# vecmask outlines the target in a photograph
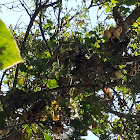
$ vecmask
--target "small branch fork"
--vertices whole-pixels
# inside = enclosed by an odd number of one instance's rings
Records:
[[[20,0],[19,0],[21,4],[27,13],[30,17],[31,19],[31,15],[27,8],[26,9],[25,2],[24,3]]]

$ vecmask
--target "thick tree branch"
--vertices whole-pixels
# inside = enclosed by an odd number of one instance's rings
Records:
[[[135,23],[136,21],[140,16],[140,6],[136,7],[136,8],[126,19],[120,26],[121,26],[123,30],[122,29],[123,33],[121,34],[124,34],[128,31],[129,27],[133,25],[134,21]]]
[[[122,16],[121,17],[121,12],[119,12],[119,6],[117,6],[113,8],[113,15],[114,19],[116,22],[116,26],[122,27],[122,31],[121,35],[120,39],[121,38],[125,35],[126,35],[127,30],[128,32],[129,27],[133,25],[134,21],[135,23],[138,18],[139,16],[140,18],[140,6],[136,7],[136,9],[134,9],[130,15],[124,20]]]
[[[122,17],[120,12],[118,11],[119,7],[117,6],[113,8],[113,16],[117,26],[119,26],[124,22],[123,17]]]

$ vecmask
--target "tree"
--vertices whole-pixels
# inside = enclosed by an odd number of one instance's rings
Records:
[[[11,27],[10,29],[19,47],[21,55],[25,62],[17,65],[4,71],[0,84],[1,88],[0,101],[0,125],[1,139],[28,139],[82,139],[79,137],[87,135],[87,129],[92,132],[102,140],[117,139],[140,139],[140,103],[139,86],[140,76],[139,72],[140,58],[139,56],[140,52],[139,48],[140,40],[140,8],[138,0],[106,0],[98,1],[94,0],[78,2],[77,9],[73,9],[68,0],[58,0],[54,1],[44,0],[31,0],[30,4],[25,0],[19,0],[20,5],[25,9],[30,18],[29,24],[25,30],[15,30]],[[98,11],[105,9],[107,16],[104,22],[99,22],[92,30],[89,25],[90,21],[88,14],[90,9],[98,6]],[[105,21],[109,19],[114,19],[116,25],[111,25]],[[4,92],[2,86],[7,86],[8,91]],[[16,7],[16,3],[11,9]],[[3,57],[1,52],[0,57]],[[4,61],[0,59],[0,62]]]

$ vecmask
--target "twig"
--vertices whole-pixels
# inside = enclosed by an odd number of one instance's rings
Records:
[[[61,0],[61,4],[59,5],[61,5],[59,8],[58,15],[58,30],[60,27],[60,16],[62,8],[61,6],[63,6],[62,5],[62,0]],[[60,30],[61,30],[61,29],[60,28]]]
[[[37,9],[38,6],[38,0],[35,0],[35,5]],[[40,4],[41,2],[41,0],[40,0]]]
[[[92,7],[99,6],[105,3],[95,4],[93,6],[93,0],[91,0],[91,2],[87,9],[90,9]]]
[[[91,2],[88,8],[91,7],[92,7],[93,3],[93,0],[91,0]]]
[[[16,68],[15,73],[13,84],[13,89],[17,88],[16,87],[18,75],[18,72],[20,64],[17,64]]]
[[[14,1],[1,4],[0,5],[3,5],[10,4],[18,1],[16,0]]]
[[[7,71],[8,70],[5,70],[2,76],[0,83],[0,90],[1,92],[1,88],[4,77]]]
[[[39,94],[44,94],[49,92],[53,92],[54,90],[54,92],[64,89],[78,88],[83,87],[87,87],[98,88],[103,86],[98,84],[93,85],[95,84],[76,84],[78,85],[72,84],[74,85],[70,85],[62,86],[50,89],[45,89],[41,91],[35,92]],[[30,93],[27,94],[34,94],[34,92]]]
[[[21,2],[21,0],[19,0],[21,4],[27,13],[30,17],[31,19],[31,15],[28,10],[24,4],[24,3]]]
[[[77,15],[78,15],[83,12],[81,11],[77,12],[67,21],[69,22]],[[90,8],[94,6],[98,6],[102,4],[100,4],[92,5],[92,1],[90,5],[89,5],[87,9],[89,10]],[[58,34],[59,30],[55,30],[57,31],[52,35],[51,40],[53,38]],[[63,23],[61,20],[61,23],[60,28],[63,28],[67,23],[68,22]],[[58,28],[58,24],[55,28],[57,29]],[[62,0],[60,0],[60,1],[61,1]]]
[[[15,26],[14,29],[14,31],[17,27],[19,21],[22,16],[22,14],[17,21]]]
[[[104,106],[105,110],[105,112],[110,113],[111,113],[118,116],[118,117],[122,117],[128,119],[130,119],[130,117],[133,118],[140,118],[140,114],[132,115],[128,113],[128,114],[123,113],[116,111],[115,111],[110,108],[108,108]]]
[[[115,128],[109,120],[104,117],[104,118],[114,130],[116,130],[122,139],[125,139],[122,134],[122,132],[119,132],[118,129]]]
[[[100,7],[97,12],[97,21],[98,21],[100,17],[101,17],[105,10],[106,9],[103,10],[99,16],[98,17],[98,13],[100,9]]]
[[[26,124],[31,125],[31,123],[29,122],[23,122],[25,123],[20,123],[18,124],[5,126],[5,127],[0,130],[8,129],[12,129],[17,127],[21,127],[21,126]],[[32,121],[32,125],[34,123],[38,124],[42,123],[48,125],[52,123],[53,122],[40,121],[34,121],[33,123]]]
[[[39,26],[41,33],[43,39],[48,50],[51,52],[51,50],[49,48],[48,43],[45,37],[44,32],[42,26],[42,11],[40,11],[39,22]]]
[[[19,123],[19,124],[6,126],[1,130],[7,129],[10,129],[22,126],[23,125],[25,125],[25,123]]]

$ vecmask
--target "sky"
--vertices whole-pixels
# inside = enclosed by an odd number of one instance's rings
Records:
[[[8,8],[4,6],[1,4],[8,3],[13,2],[13,1],[18,2],[15,0],[2,0],[0,1],[0,5],[2,8],[0,10],[1,10],[0,15],[0,19],[2,19],[2,20],[7,26],[12,25],[13,27],[14,28],[27,27],[28,23],[29,23],[30,19],[26,12],[21,9],[20,9],[13,11],[10,9],[6,9]],[[97,23],[97,12],[94,12],[98,10],[98,7],[95,7],[93,8],[89,11],[89,16],[91,20],[92,26],[94,27]],[[85,138],[87,140],[99,140],[99,138],[98,138],[94,135],[93,134],[91,131],[88,131],[88,136],[82,138]],[[98,19],[102,21],[105,17],[105,15],[104,15],[102,16]],[[9,4],[9,8],[12,8],[11,4]],[[71,0],[71,4],[73,5],[73,0]],[[110,21],[110,24],[114,22],[112,21]],[[14,2],[13,6],[16,4]],[[1,77],[1,72],[0,74],[0,79]],[[102,13],[103,9],[101,12],[98,13]]]
[[[15,1],[13,0],[3,0],[5,1],[0,1],[0,8],[1,6],[2,8],[0,10],[1,10],[0,15],[1,20],[2,20],[8,27],[11,23],[13,27],[19,26],[22,27],[26,27],[26,25],[28,25],[30,19],[28,15],[27,16],[26,12],[21,9],[13,11],[10,9],[6,9],[8,8],[2,5],[2,6],[1,5],[1,4],[8,3],[10,4],[6,5],[10,8],[12,8],[12,5],[9,3]]]

